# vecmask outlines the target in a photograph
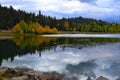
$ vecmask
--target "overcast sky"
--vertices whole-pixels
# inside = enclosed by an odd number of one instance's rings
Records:
[[[120,0],[0,0],[0,4],[3,6],[8,6],[12,5],[15,9],[19,9],[24,10],[28,12],[35,12],[37,14],[40,9],[42,13],[42,14],[46,15],[50,15],[50,16],[54,17],[54,16],[58,18],[67,17],[75,17],[80,16],[93,18],[102,19],[102,18],[118,16],[120,15]]]

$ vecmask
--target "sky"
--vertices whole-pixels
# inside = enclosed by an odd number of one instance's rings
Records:
[[[59,18],[66,17],[76,17],[80,16],[84,17],[100,19],[116,17],[120,16],[120,0],[0,0],[0,4],[3,6],[8,6],[12,5],[13,7],[14,8],[18,10],[19,9],[24,10],[28,12],[35,12],[37,15],[40,9],[42,13],[42,14],[46,15],[50,15],[50,16]]]

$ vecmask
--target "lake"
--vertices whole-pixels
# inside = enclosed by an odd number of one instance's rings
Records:
[[[22,36],[11,38],[0,39],[0,65],[2,66],[14,68],[19,68],[32,69],[36,71],[43,72],[55,72],[69,76],[76,77],[81,80],[85,80],[85,78],[89,76],[93,78],[94,79],[96,79],[96,77],[103,76],[108,78],[111,80],[118,80],[116,79],[120,78],[120,34],[58,34],[57,35],[53,35],[33,36],[25,36],[27,37]]]

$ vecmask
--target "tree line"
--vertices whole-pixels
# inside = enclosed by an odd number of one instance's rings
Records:
[[[42,14],[41,15],[41,11],[36,15],[35,13],[31,13],[30,11],[30,13],[20,10],[15,10],[11,5],[8,9],[8,7],[4,7],[0,5],[0,29],[10,30],[11,29],[16,25],[17,26],[19,26],[18,23],[21,23],[19,22],[24,21],[27,25],[29,24],[28,28],[29,27],[30,29],[28,30],[24,30],[22,27],[23,31],[24,32],[33,32],[36,30],[32,30],[31,27],[31,26],[36,27],[38,24],[43,27],[42,28],[46,27],[46,24],[48,28],[48,25],[50,29],[56,28],[59,31],[71,31],[88,32],[120,32],[120,24],[114,23],[108,23],[104,21],[100,20],[93,19],[80,17],[70,18],[64,18],[64,17],[61,19],[57,19],[54,17],[46,16]],[[29,30],[31,29],[31,31]],[[37,31],[36,33],[38,33]]]
[[[22,34],[27,33],[41,34],[49,34],[58,33],[58,31],[55,27],[51,28],[48,26],[47,25],[44,27],[37,22],[31,22],[28,24],[23,20],[21,21],[15,25],[12,29],[13,32]]]

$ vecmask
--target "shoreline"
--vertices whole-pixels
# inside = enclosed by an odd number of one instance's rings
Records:
[[[60,74],[56,72],[52,72],[54,73],[50,72],[52,73],[48,72],[37,72],[33,70],[28,70],[28,71],[17,69],[5,67],[0,67],[0,80],[80,80],[76,77],[74,77],[68,76],[70,77],[63,75],[65,74]],[[99,77],[98,76],[96,80],[109,80],[109,79],[102,76]],[[89,76],[84,80],[91,80],[93,79]]]
[[[27,33],[23,34],[15,33],[11,31],[4,30],[0,30],[0,36],[16,36],[20,35],[25,36],[33,36],[46,35],[51,35],[49,34],[39,34]],[[66,31],[61,31],[58,33],[56,34],[120,34],[119,32],[110,32],[112,33],[106,32],[80,32],[76,31],[72,32]]]
[[[32,37],[30,36],[39,37],[54,37],[58,38],[63,37],[72,38],[70,37],[79,38],[120,38],[120,34],[116,33],[79,33],[81,34],[68,33],[62,34],[64,33],[56,34],[40,34],[42,35],[29,33],[23,34],[17,34],[10,32],[9,32],[5,33],[7,32],[3,33],[2,31],[2,35],[0,31],[0,40],[9,39],[11,39],[17,37],[23,36],[24,37]]]

